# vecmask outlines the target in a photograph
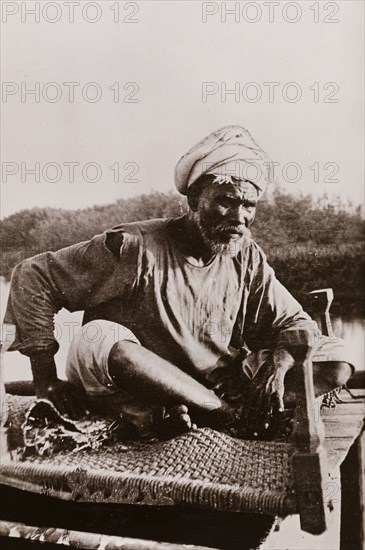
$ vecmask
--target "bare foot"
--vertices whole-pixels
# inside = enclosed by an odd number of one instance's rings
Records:
[[[161,438],[170,438],[183,433],[192,429],[196,429],[197,425],[192,422],[187,406],[183,405],[178,405],[164,410],[162,418],[156,418],[155,421],[156,431]]]

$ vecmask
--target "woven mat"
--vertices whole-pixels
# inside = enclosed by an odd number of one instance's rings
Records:
[[[0,483],[60,498],[88,502],[166,505],[189,505],[221,510],[259,512],[282,516],[296,512],[296,501],[293,491],[293,484],[290,460],[294,450],[289,443],[239,440],[208,428],[199,428],[165,442],[141,443],[125,445],[121,443],[106,444],[97,449],[61,452],[49,458],[34,456],[21,461],[11,460],[0,465]],[[9,396],[9,418],[15,433],[21,423],[21,417],[11,414],[29,405],[29,398]]]

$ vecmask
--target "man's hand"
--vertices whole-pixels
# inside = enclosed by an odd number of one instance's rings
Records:
[[[53,403],[61,415],[65,415],[74,418],[79,418],[88,414],[87,401],[87,397],[85,393],[81,388],[77,388],[68,382],[58,379],[56,367],[53,353],[47,350],[35,352],[30,357],[36,396],[40,399],[48,399]]]
[[[294,365],[295,361],[291,354],[284,348],[277,348],[273,353],[274,372],[269,377],[266,384],[266,393],[269,412],[282,412],[284,409],[284,397],[285,387],[284,380],[287,373]]]
[[[68,416],[74,419],[79,419],[89,414],[87,407],[87,398],[85,393],[81,389],[77,388],[70,383],[56,378],[50,385],[39,385],[35,387],[36,395],[39,399],[47,399],[53,403],[59,413],[63,416]]]

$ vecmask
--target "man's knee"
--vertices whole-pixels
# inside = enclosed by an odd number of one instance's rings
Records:
[[[320,362],[314,363],[314,374],[316,374],[326,381],[332,388],[340,387],[346,384],[348,380],[351,376],[353,372],[351,365],[349,363],[340,361],[331,361],[329,362]]]
[[[130,369],[134,362],[133,359],[134,352],[137,344],[131,341],[122,340],[115,343],[111,349],[108,359],[108,367],[109,373],[113,380],[117,382],[126,374],[130,371]]]
[[[125,357],[125,342],[123,341],[117,341],[112,347],[110,351],[108,359],[108,364],[110,368],[111,363],[112,364],[122,363]]]
[[[133,333],[126,327],[113,322],[101,319],[96,319],[84,325],[76,334],[71,345],[68,353],[66,369],[66,376],[69,381],[77,385],[82,385],[87,393],[91,395],[108,395],[116,391],[113,380],[111,379],[109,371],[109,359],[110,353],[116,343],[125,341],[132,345],[139,345],[139,341]],[[115,352],[119,351],[118,346]]]

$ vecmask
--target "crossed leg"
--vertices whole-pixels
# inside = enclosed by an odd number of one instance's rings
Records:
[[[117,387],[121,387],[133,398],[142,403],[153,406],[158,403],[167,408],[167,414],[157,419],[156,430],[169,435],[175,433],[182,432],[194,427],[189,411],[193,412],[207,423],[217,426],[221,423],[229,422],[234,416],[234,410],[209,389],[177,367],[143,347],[127,341],[119,341],[112,347],[108,361],[109,374]]]
[[[86,324],[76,333],[68,353],[66,373],[69,382],[83,389],[87,394],[91,408],[100,414],[120,413],[125,421],[138,436],[147,437],[154,432],[161,435],[169,436],[194,427],[190,413],[205,425],[218,426],[233,420],[235,411],[212,391],[180,369],[142,346],[133,333],[124,326],[104,320],[95,320]]]
[[[180,369],[142,346],[134,335],[126,328],[118,324],[121,334],[116,334],[115,328],[116,324],[101,319],[87,324],[94,324],[101,334],[96,339],[87,338],[87,325],[76,336],[70,348],[66,373],[70,381],[84,388],[87,394],[106,404],[113,402],[115,396],[122,397],[119,401],[121,412],[134,418],[138,425],[138,406],[143,412],[145,420],[149,415],[155,425],[156,431],[168,435],[189,429],[194,426],[189,412],[203,424],[218,427],[231,422],[236,418],[236,410],[220,398],[212,391]],[[346,383],[352,372],[350,364],[338,361],[318,361],[313,363],[314,380],[316,395],[321,395]],[[297,383],[295,370],[290,370],[285,377],[285,391],[284,401],[288,402],[294,398]],[[148,415],[153,408],[157,409],[157,414]]]
[[[315,397],[318,397],[327,393],[346,384],[353,373],[353,369],[349,363],[341,361],[328,361],[324,362],[313,362],[313,379],[314,383]],[[285,389],[284,402],[288,405],[292,405],[295,401],[298,374],[294,371],[289,371],[285,379]]]

